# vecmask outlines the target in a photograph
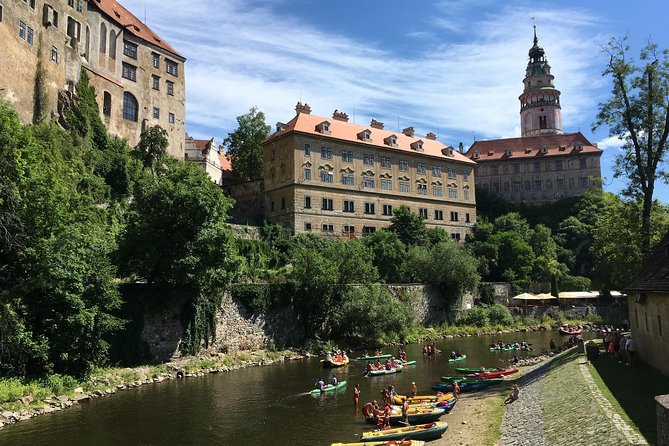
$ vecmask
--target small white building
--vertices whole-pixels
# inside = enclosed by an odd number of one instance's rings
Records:
[[[214,138],[206,140],[195,139],[186,134],[185,151],[185,161],[195,163],[205,171],[212,181],[219,185],[223,183],[223,178],[229,176],[231,172],[231,166],[230,161],[224,152],[223,145],[217,146]]]

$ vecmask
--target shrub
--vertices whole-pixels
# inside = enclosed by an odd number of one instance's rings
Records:
[[[460,325],[471,325],[479,327],[483,327],[489,325],[489,320],[488,311],[486,307],[476,306],[464,313],[457,322],[459,326]]]
[[[505,326],[512,325],[514,321],[512,316],[509,310],[506,306],[500,304],[496,304],[486,309],[488,310],[488,318],[490,324],[499,324]]]

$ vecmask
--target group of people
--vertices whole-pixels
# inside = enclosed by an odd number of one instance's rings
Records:
[[[605,352],[616,359],[621,363],[625,362],[628,366],[633,363],[635,352],[635,346],[634,341],[630,335],[626,335],[619,329],[615,329],[615,331],[608,331],[604,333],[603,343]]]
[[[407,362],[407,356],[405,351],[401,348],[399,349],[398,350],[398,356],[397,356],[401,361],[406,362]]]
[[[391,385],[381,391],[383,402],[383,409],[376,400],[363,404],[362,411],[363,416],[367,418],[374,417],[377,419],[377,424],[386,428],[390,427],[390,418],[393,408],[391,407],[398,395],[393,385]],[[402,397],[402,405],[401,409],[402,417],[402,423],[408,426],[408,410],[409,406],[407,397]],[[356,385],[354,391],[354,404],[357,411],[360,394],[359,385]],[[411,397],[417,395],[417,387],[414,381],[411,384]]]
[[[516,341],[512,343],[506,343],[500,340],[497,341],[490,344],[490,348],[497,349],[506,349],[525,350],[529,350],[529,344],[525,341],[520,342]]]
[[[385,370],[390,370],[394,368],[402,367],[404,361],[392,357],[387,359],[385,363],[381,363],[378,359],[375,364],[371,361],[368,361],[366,368],[366,374],[372,371]]]
[[[452,351],[450,355],[450,359],[455,359],[464,357],[463,356],[463,354],[459,351],[461,350],[455,350],[457,351]]]
[[[563,342],[559,349],[554,340],[555,339],[550,339],[549,348],[551,352],[556,353],[565,350],[574,346],[578,343],[581,339],[580,335],[572,335]]]
[[[340,363],[348,361],[349,358],[347,357],[346,352],[338,351],[330,353],[330,352],[326,353],[325,357],[325,361],[330,362],[335,362]]]
[[[324,382],[323,378],[319,378],[319,380],[317,380],[315,384],[315,388],[324,391],[326,387],[326,383]],[[336,386],[339,382],[337,377],[333,374],[329,380],[329,384],[333,386]]]
[[[424,345],[423,350],[423,355],[428,356],[432,356],[442,352],[438,349],[436,347],[435,341],[430,344]]]

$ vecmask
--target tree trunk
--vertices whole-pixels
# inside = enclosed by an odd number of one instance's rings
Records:
[[[650,254],[650,240],[651,212],[653,200],[654,185],[651,181],[644,195],[643,204],[642,217],[641,234],[642,252],[645,258]]]

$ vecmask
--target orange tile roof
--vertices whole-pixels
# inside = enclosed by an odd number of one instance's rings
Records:
[[[195,139],[193,140],[195,145],[200,151],[204,153],[204,152],[208,147],[208,146],[211,141],[212,140],[199,140]]]
[[[580,132],[575,133],[544,135],[481,141],[476,141],[469,149],[465,155],[478,163],[490,161],[496,161],[510,159],[562,156],[580,154],[596,154],[600,155],[603,151],[595,146]],[[576,149],[577,143],[581,143],[582,147],[580,151]],[[507,149],[512,149],[512,156],[507,155]],[[547,151],[543,154],[542,147],[546,147]],[[479,153],[478,159],[474,157],[474,153]]]
[[[232,170],[231,162],[227,155],[227,153],[221,151],[218,155],[221,168],[222,171],[227,171],[231,172]]]
[[[137,37],[151,44],[159,47],[183,59],[184,59],[177,51],[155,33],[147,26],[115,0],[93,0],[93,3],[113,21],[126,30]]]
[[[316,136],[320,138],[329,138],[381,148],[416,154],[421,154],[456,161],[462,163],[473,164],[475,163],[454,149],[452,158],[443,154],[442,150],[450,148],[438,141],[415,135],[411,137],[400,132],[396,132],[374,128],[370,125],[365,126],[304,113],[299,113],[289,122],[283,130],[276,132],[266,139],[263,144],[267,143],[281,136],[291,132],[298,132]],[[315,128],[326,120],[329,124],[330,134],[323,134]],[[358,134],[365,130],[369,130],[371,135],[371,141],[364,141],[358,138]],[[384,139],[395,134],[397,141],[397,146],[393,147],[384,143]],[[411,148],[411,144],[418,141],[423,141],[423,151],[419,152]]]

